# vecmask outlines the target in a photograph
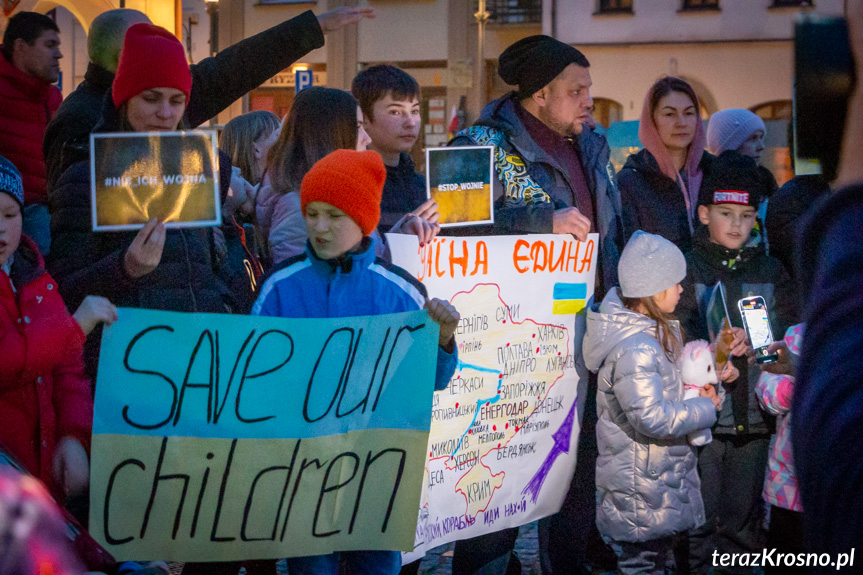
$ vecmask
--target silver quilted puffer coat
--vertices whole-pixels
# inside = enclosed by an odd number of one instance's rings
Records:
[[[716,420],[716,411],[711,399],[700,397],[684,401],[683,385],[677,367],[668,360],[655,336],[656,322],[623,306],[616,288],[609,292],[600,306],[587,312],[587,330],[583,347],[587,367],[592,371],[599,370],[597,399],[598,417],[597,429],[598,455],[596,471],[597,501],[597,526],[602,534],[618,541],[646,541],[674,534],[703,524],[705,519],[696,464],[696,451],[688,443],[686,434],[713,426]]]

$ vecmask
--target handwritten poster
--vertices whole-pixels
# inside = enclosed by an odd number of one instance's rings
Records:
[[[456,333],[460,363],[447,389],[435,392],[414,552],[404,555],[404,562],[412,561],[437,545],[527,523],[559,511],[573,472],[588,372],[580,361],[580,347],[585,327],[584,308],[593,296],[599,237],[593,233],[585,243],[563,235],[476,237],[439,237],[420,250],[415,237],[389,234],[393,260],[425,284],[431,296],[448,299],[460,311],[461,320]]]
[[[90,138],[91,204],[92,227],[94,231],[127,230],[138,229],[155,216],[169,227],[192,227],[221,225],[218,158],[215,131],[189,131],[184,132],[134,133],[92,133]]]
[[[413,544],[430,418],[439,327],[424,311],[379,316],[332,319],[287,319],[207,314],[185,314],[124,308],[103,335],[96,394],[92,451],[90,531],[119,560],[216,561],[324,554],[339,550],[410,550]]]
[[[438,203],[440,216],[439,222],[442,228],[494,223],[492,183],[494,177],[493,160],[494,146],[469,146],[465,147],[426,148],[426,164],[427,196]]]

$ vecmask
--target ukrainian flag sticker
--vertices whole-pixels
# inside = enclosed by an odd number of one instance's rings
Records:
[[[583,314],[586,305],[587,293],[587,283],[555,283],[553,290],[553,308],[552,313],[555,315],[562,315]]]

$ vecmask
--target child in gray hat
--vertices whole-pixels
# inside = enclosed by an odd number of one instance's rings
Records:
[[[704,513],[694,447],[688,445],[687,434],[712,427],[720,402],[715,389],[709,385],[700,390],[699,397],[685,400],[682,380],[676,362],[682,348],[680,330],[672,315],[682,291],[680,284],[686,275],[686,260],[676,245],[660,236],[637,231],[622,252],[618,268],[620,287],[611,289],[600,305],[588,311],[584,351],[587,368],[598,372],[597,429],[598,456],[596,470],[597,502],[597,527],[618,555],[618,570],[623,573],[661,572],[673,560],[672,537],[704,522]]]

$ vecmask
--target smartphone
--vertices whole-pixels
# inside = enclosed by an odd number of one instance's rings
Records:
[[[767,306],[762,295],[739,299],[738,306],[746,333],[755,352],[756,363],[763,364],[778,361],[778,354],[768,354],[767,349],[774,340],[769,321]]]
[[[796,157],[819,160],[823,174],[829,180],[835,179],[849,98],[856,82],[853,57],[851,53],[846,20],[842,18],[821,16],[813,13],[798,14],[795,24],[795,49],[794,120]]]

